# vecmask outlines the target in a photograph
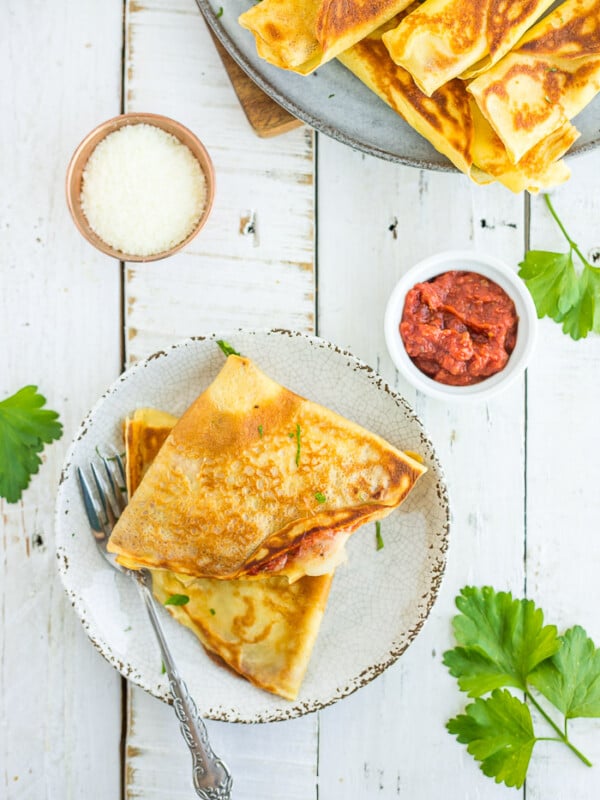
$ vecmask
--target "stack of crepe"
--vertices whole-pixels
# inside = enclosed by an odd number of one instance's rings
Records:
[[[175,618],[192,630],[208,651],[257,686],[291,700],[297,696],[323,616],[334,571],[345,557],[344,544],[361,524],[383,518],[402,502],[426,468],[378,437],[325,408],[296,395],[268,378],[249,360],[232,354],[213,383],[179,420],[155,409],[140,409],[126,422],[127,476],[131,500],[113,531],[108,547],[125,567],[151,569],[155,594],[163,604],[174,594],[190,598],[184,605],[166,605]]]
[[[541,21],[553,0],[426,0],[422,3],[389,3],[345,2],[346,16],[330,16],[332,3],[324,0],[264,0],[241,16],[239,22],[254,33],[259,54],[275,65],[306,74],[335,55],[340,61],[461,170],[478,183],[500,182],[516,193],[525,189],[534,192],[565,182],[571,174],[562,157],[580,134],[570,121],[600,90],[600,0],[567,0]],[[323,36],[323,18],[338,20],[334,28],[327,28],[327,48]],[[306,49],[294,57],[300,28]]]

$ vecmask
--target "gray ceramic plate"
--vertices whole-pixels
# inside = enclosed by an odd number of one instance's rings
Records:
[[[301,76],[272,66],[257,56],[253,35],[237,23],[238,16],[253,4],[251,0],[195,0],[207,22],[229,53],[264,91],[292,114],[319,131],[359,150],[388,160],[422,168],[456,172],[454,166],[353,75],[335,60],[325,65],[309,76]],[[577,117],[576,124],[582,135],[571,150],[570,155],[595,148],[600,142],[600,103],[594,101]]]
[[[348,541],[348,561],[337,569],[326,611],[299,698],[293,703],[264,692],[210,660],[192,633],[162,612],[169,641],[179,668],[202,714],[213,719],[252,722],[291,718],[328,705],[368,682],[396,660],[416,636],[433,605],[444,569],[448,524],[448,505],[443,478],[432,446],[413,411],[373,371],[347,353],[321,339],[282,331],[226,333],[225,337],[237,350],[254,359],[270,376],[304,396],[316,400],[388,439],[393,444],[422,454],[428,469],[402,506],[382,522],[383,550],[376,550],[375,525],[366,525]],[[179,415],[215,377],[225,361],[213,337],[190,340],[132,366],[103,396],[81,426],[69,451],[57,500],[56,523],[57,554],[62,582],[89,636],[104,657],[126,677],[164,701],[169,699],[167,675],[161,674],[161,657],[132,579],[111,569],[98,553],[88,528],[76,477],[76,467],[84,468],[101,453],[122,448],[122,419],[138,406],[153,406]]]

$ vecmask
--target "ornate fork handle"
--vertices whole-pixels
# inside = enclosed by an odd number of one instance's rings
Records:
[[[132,572],[147,609],[151,623],[157,638],[168,677],[175,712],[180,722],[180,730],[191,752],[193,765],[193,781],[196,794],[203,800],[231,800],[232,777],[227,767],[211,748],[206,727],[198,713],[195,703],[177,670],[167,644],[161,624],[156,611],[155,603],[150,586],[151,577],[146,570]]]

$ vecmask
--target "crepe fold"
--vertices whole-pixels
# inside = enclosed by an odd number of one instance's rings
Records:
[[[383,40],[394,62],[408,70],[421,90],[427,95],[431,95],[443,85],[457,77],[470,78],[494,64],[515,45],[528,28],[548,9],[554,0],[428,0],[403,19],[396,28],[386,33]]]
[[[561,183],[568,179],[570,172],[564,162],[559,160],[579,135],[574,127],[568,122],[543,140],[517,166],[512,162],[503,143],[482,115],[463,81],[456,78],[443,86],[430,97],[420,90],[407,70],[393,63],[378,31],[338,56],[339,60],[400,115],[439,151],[448,157],[457,168],[479,183],[488,183],[497,180],[515,193],[525,189],[535,192]]]
[[[230,668],[260,688],[291,700],[295,699],[305,674],[325,609],[333,574],[313,577],[305,576],[292,584],[285,578],[273,577],[258,581],[244,579],[227,581],[205,578],[194,579],[165,570],[151,570],[154,594],[163,605],[172,595],[185,595],[190,599],[182,606],[168,605],[168,610],[177,621],[190,629],[209,652],[217,656]],[[178,419],[169,414],[153,409],[139,409],[125,422],[127,488],[131,497]]]
[[[511,52],[492,68],[475,79],[468,87],[481,111],[503,142],[513,161],[519,163],[544,139],[562,128],[591,101],[600,89],[600,0],[567,0],[531,29]]]
[[[273,65],[303,74],[308,74],[357,42],[411,4],[412,0],[313,0],[262,0],[240,16],[238,22],[254,34],[259,55]]]
[[[358,425],[282,387],[259,370],[249,359],[231,355],[212,384],[189,408],[170,433],[112,532],[108,547],[120,563],[131,568],[163,568],[188,576],[224,579],[278,575],[293,581],[306,574],[317,575],[331,572],[344,557],[344,541],[363,523],[384,518],[404,500],[418,478],[426,471],[424,466]]]

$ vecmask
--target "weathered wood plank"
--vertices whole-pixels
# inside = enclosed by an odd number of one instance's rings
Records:
[[[114,323],[120,304],[120,265],[96,252],[80,237],[69,219],[64,198],[64,175],[71,152],[90,128],[119,111],[121,63],[121,0],[110,0],[100,5],[90,0],[74,4],[22,3],[7,0],[0,9],[0,29],[4,33],[0,57],[3,87],[0,97],[0,171],[4,187],[0,195],[1,251],[0,338],[4,344],[0,374],[1,399],[28,383],[38,384],[50,407],[59,410],[64,426],[64,439],[47,450],[42,468],[18,505],[0,504],[0,796],[14,800],[44,798],[118,797],[120,784],[121,679],[92,648],[69,605],[56,574],[53,529],[53,505],[62,461],[70,439],[88,409],[120,370],[120,334]]]
[[[446,405],[418,395],[397,376],[385,349],[382,320],[387,299],[398,278],[416,261],[445,249],[482,249],[516,264],[523,251],[523,200],[498,187],[475,188],[462,176],[418,172],[370,159],[327,140],[319,139],[319,226],[329,234],[319,236],[319,334],[347,347],[377,369],[412,402],[430,432],[447,475],[452,511],[451,541],[448,566],[440,597],[425,628],[404,656],[380,678],[351,697],[321,713],[319,763],[319,797],[352,799],[405,797],[432,800],[440,796],[498,798],[506,791],[483,776],[467,752],[444,730],[444,723],[464,706],[464,700],[441,662],[442,652],[451,645],[450,620],[454,612],[453,599],[462,585],[489,583],[519,592],[523,585],[523,543],[524,395],[522,382],[488,404]]]
[[[313,143],[311,131],[299,130],[271,140],[260,140],[250,129],[193,0],[179,0],[175,3],[155,0],[146,4],[128,3],[126,110],[153,110],[177,118],[197,133],[206,145],[214,161],[217,183],[215,205],[206,227],[186,251],[162,263],[127,267],[126,286],[127,359],[135,360],[188,335],[239,328],[286,327],[310,331],[315,323]],[[244,800],[309,799],[316,795],[317,716],[269,726],[237,726],[214,723],[209,725],[215,748],[231,766],[235,780],[235,797]],[[126,761],[126,797],[189,797],[191,789],[190,760],[171,709],[130,687]]]
[[[536,355],[529,372],[528,384],[527,451],[527,567],[528,593],[546,612],[547,621],[555,623],[561,632],[576,624],[582,625],[598,646],[600,638],[598,565],[600,561],[600,541],[597,534],[600,503],[597,483],[600,424],[598,408],[600,336],[592,334],[577,343],[564,335],[555,322],[545,319],[540,322],[540,333]],[[590,771],[564,747],[554,742],[542,742],[537,745],[528,783],[527,800],[541,800],[548,797],[590,798],[597,795],[600,782],[600,722],[596,720],[574,720],[569,723],[569,731],[576,745],[596,766]],[[573,175],[570,183],[552,193],[552,199],[558,213],[584,254],[592,259],[600,245],[600,229],[597,222],[600,211],[597,183],[600,156],[596,153],[571,160]],[[567,252],[568,247],[541,199],[532,200],[531,248]],[[543,735],[553,735],[551,730],[542,720],[538,725]]]

